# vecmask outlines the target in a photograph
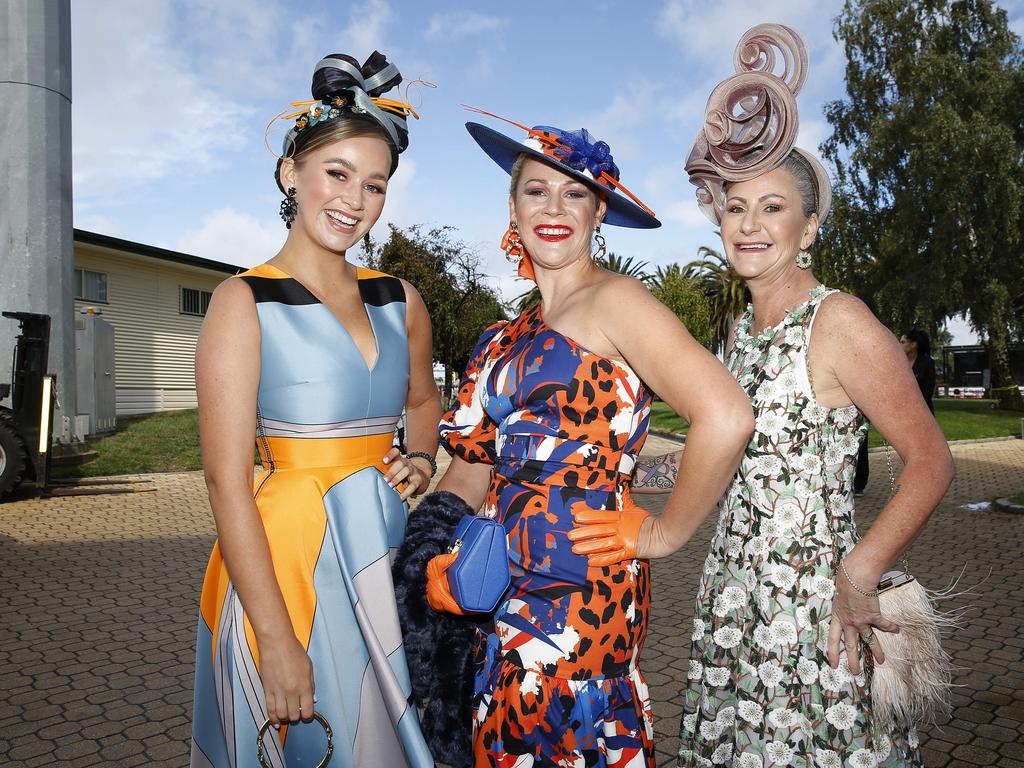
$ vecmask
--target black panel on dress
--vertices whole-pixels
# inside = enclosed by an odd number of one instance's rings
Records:
[[[321,303],[308,289],[292,278],[269,278],[242,274],[241,278],[248,283],[252,291],[256,303],[270,302],[291,305],[305,305]]]
[[[383,306],[390,303],[406,301],[405,292],[400,280],[392,276],[383,276],[379,277],[365,278],[359,280],[359,290],[364,303],[374,306]]]

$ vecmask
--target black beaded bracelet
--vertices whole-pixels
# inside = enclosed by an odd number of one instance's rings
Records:
[[[431,478],[433,478],[437,471],[437,464],[435,459],[427,453],[422,451],[414,451],[406,454],[405,458],[410,460],[417,457],[425,459],[429,464],[431,468]]]

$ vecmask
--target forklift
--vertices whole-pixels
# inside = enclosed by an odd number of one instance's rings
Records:
[[[51,319],[49,315],[19,312],[2,312],[3,317],[18,321],[21,328],[14,349],[11,384],[0,384],[0,401],[11,396],[11,407],[0,406],[0,501],[11,493],[24,481],[33,481],[38,489],[45,488],[48,482],[50,466],[53,409],[56,391],[55,376],[46,373],[48,357]]]

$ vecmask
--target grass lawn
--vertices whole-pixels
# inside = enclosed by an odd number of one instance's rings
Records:
[[[89,447],[99,453],[98,458],[86,464],[66,467],[54,467],[53,477],[92,477],[109,475],[196,470],[202,467],[199,443],[198,414],[196,408],[134,417],[117,417],[118,431],[113,435],[89,441]]]
[[[1006,436],[1019,436],[1024,412],[993,409],[994,400],[957,400],[935,399],[934,403],[936,410],[936,418],[948,441]],[[651,428],[686,434],[689,425],[678,416],[664,402],[656,402],[652,408]],[[875,447],[883,445],[881,436],[872,428],[869,433],[869,447]]]
[[[118,419],[118,432],[112,436],[90,441],[90,447],[100,454],[95,461],[79,466],[55,468],[53,477],[91,477],[109,475],[196,470],[202,467],[198,433],[198,413],[194,409]],[[996,410],[991,407],[994,401],[982,400],[935,400],[936,416],[948,440],[956,440],[1013,435],[1020,435],[1021,412]],[[685,434],[689,426],[663,402],[657,402],[652,407],[651,428]],[[868,440],[872,447],[882,444],[879,435],[872,430]]]

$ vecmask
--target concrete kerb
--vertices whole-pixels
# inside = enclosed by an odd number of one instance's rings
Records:
[[[993,501],[993,506],[999,511],[1014,514],[1024,514],[1024,506],[1016,503],[1008,498],[998,498]]]
[[[1019,440],[1023,438],[1013,435],[1002,436],[983,438],[978,438],[947,441],[950,446],[961,445],[981,444],[995,442],[1015,440]],[[686,435],[665,430],[650,428],[649,434],[683,443],[686,441]],[[881,446],[877,447],[869,448],[869,453],[873,453],[884,452],[890,446]]]

